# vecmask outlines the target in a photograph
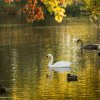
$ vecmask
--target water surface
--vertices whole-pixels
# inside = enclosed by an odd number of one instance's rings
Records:
[[[76,43],[77,39],[80,38],[84,41],[84,44],[95,43],[100,43],[100,33],[97,33],[97,31],[93,24],[90,22],[88,18],[76,18],[74,19],[65,19],[64,24],[59,26],[45,26],[33,27],[26,24],[1,24],[0,27],[0,76],[0,80],[3,86],[5,86],[9,89],[9,93],[4,95],[0,96],[1,99],[8,100],[86,100],[99,100],[100,98],[100,57],[98,56],[97,55],[97,51],[83,51],[82,55],[79,49],[80,45]],[[49,61],[46,56],[49,52],[50,53],[54,56],[54,62],[56,62],[61,60],[73,62],[73,63],[69,69],[65,71],[57,72],[52,71],[51,73],[48,67],[48,61]],[[66,77],[68,73],[74,74],[78,76],[78,81],[76,82],[68,82]],[[50,74],[51,74],[52,72],[52,77],[46,77]]]

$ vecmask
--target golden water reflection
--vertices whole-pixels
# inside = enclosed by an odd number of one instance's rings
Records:
[[[1,75],[0,79],[4,81],[1,83],[9,88],[9,94],[0,97],[1,98],[9,98],[9,100],[85,100],[83,99],[92,100],[99,100],[100,98],[100,57],[97,56],[97,52],[95,51],[83,51],[83,56],[79,50],[79,45],[77,45],[76,41],[79,37],[80,38],[84,41],[85,44],[92,43],[97,43],[100,39],[99,37],[97,38],[98,35],[96,29],[94,28],[92,23],[86,18],[87,19],[74,20],[70,20],[70,23],[67,24],[62,26],[56,26],[34,27],[29,27],[24,25],[22,26],[9,26],[5,27],[1,26],[0,29],[0,62],[1,65],[0,70]],[[47,76],[50,72],[50,71],[47,65],[48,65],[48,60],[45,56],[49,53],[53,54],[54,58],[54,62],[61,60],[69,61],[74,63],[70,66],[70,70],[62,72],[56,72],[52,71],[52,77],[47,77]],[[78,76],[78,81],[76,82],[68,82],[66,77],[68,73],[74,74]]]

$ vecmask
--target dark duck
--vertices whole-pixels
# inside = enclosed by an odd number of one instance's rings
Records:
[[[0,86],[0,95],[7,93],[7,89],[1,85]]]
[[[67,75],[67,79],[70,83],[70,81],[78,81],[77,77],[78,78],[76,75],[73,75],[69,74]]]
[[[89,44],[84,46],[83,43],[84,42],[80,39],[78,39],[77,42],[78,44],[80,41],[81,45],[81,52],[83,49],[90,50],[98,50],[98,56],[100,56],[100,44]]]

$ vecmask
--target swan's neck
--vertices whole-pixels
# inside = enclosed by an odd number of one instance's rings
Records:
[[[49,67],[51,67],[53,63],[53,57],[52,55],[48,64]]]
[[[81,50],[83,47],[83,42],[84,41],[80,40],[81,46]]]
[[[81,42],[81,48],[83,48],[83,42]]]

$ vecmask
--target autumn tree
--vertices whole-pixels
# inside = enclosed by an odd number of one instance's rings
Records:
[[[63,18],[63,17],[67,16],[65,14],[65,9],[64,8],[66,7],[66,3],[65,0],[27,0],[27,2],[24,8],[23,7],[23,12],[26,14],[28,22],[33,22],[35,20],[43,20],[45,16],[44,10],[43,7],[45,7],[48,12],[52,15],[54,15],[56,21],[61,22]],[[42,5],[39,4],[43,3],[42,4]]]
[[[26,16],[27,21],[29,22],[33,22],[35,20],[43,20],[45,17],[45,10],[46,10],[52,15],[53,15],[55,19],[57,22],[61,22],[62,21],[65,16],[66,18],[65,9],[68,3],[69,4],[74,0],[24,0],[25,3],[24,2],[24,6],[22,6],[21,11],[23,11],[23,12]],[[4,0],[6,4],[7,3],[10,3],[15,2],[17,5],[17,2],[22,2],[23,0]],[[45,6],[45,9],[44,8]]]
[[[87,11],[89,11],[90,15],[90,18],[93,23],[98,27],[96,28],[100,28],[100,0],[83,0],[84,3]]]
[[[54,16],[54,17],[57,22],[61,22],[66,15],[67,15],[65,11],[66,7],[72,4],[73,4],[73,2],[76,4],[75,2],[80,2],[84,3],[84,6],[87,12],[88,11],[90,13],[90,17],[93,22],[98,26],[96,27],[99,27],[100,21],[100,0],[4,0],[5,3],[15,3],[18,7],[20,4],[20,10],[18,11],[22,11],[26,16],[27,21],[33,23],[35,19],[36,20],[43,20],[45,17],[45,11],[47,10],[50,14]],[[77,12],[76,13],[77,15]]]

